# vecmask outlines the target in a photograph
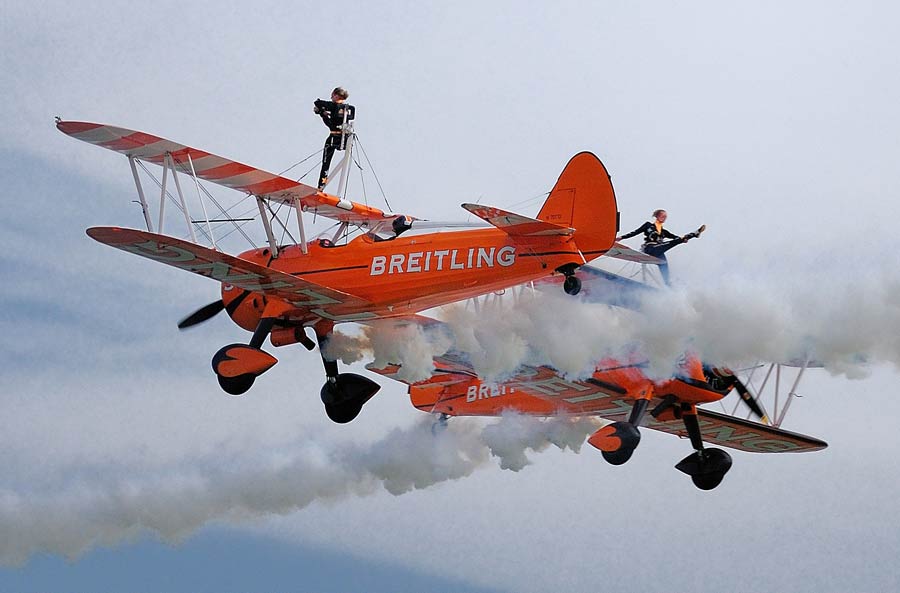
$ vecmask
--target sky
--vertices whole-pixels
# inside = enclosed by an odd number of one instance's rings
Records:
[[[703,2],[428,3],[153,3],[14,3],[0,13],[0,168],[4,215],[0,221],[0,406],[0,590],[20,591],[128,588],[137,591],[235,590],[592,591],[604,586],[630,591],[885,591],[900,585],[895,521],[900,484],[895,388],[900,363],[900,276],[895,255],[883,247],[896,214],[900,155],[897,7],[889,2],[763,2],[738,4]],[[183,334],[175,322],[219,295],[216,284],[97,244],[83,233],[91,225],[142,225],[128,164],[122,156],[76,141],[55,130],[53,116],[142,130],[278,173],[319,149],[325,134],[311,104],[338,84],[348,89],[357,111],[357,131],[394,211],[437,220],[465,220],[459,203],[477,201],[533,216],[570,155],[591,149],[611,171],[624,231],[638,227],[656,207],[669,210],[667,227],[680,234],[706,223],[704,237],[669,253],[676,289],[648,315],[649,324],[615,331],[651,332],[666,355],[689,333],[709,354],[742,352],[765,359],[811,343],[828,367],[807,373],[784,427],[828,441],[825,451],[799,455],[733,454],[735,465],[719,489],[702,493],[673,467],[691,448],[670,435],[646,434],[629,464],[612,468],[591,448],[545,446],[553,424],[456,418],[441,442],[431,439],[429,418],[411,407],[400,385],[386,384],[354,423],[330,424],[318,402],[322,362],[301,348],[277,350],[280,361],[242,399],[223,396],[209,371],[210,356],[223,345],[247,339],[224,315]],[[607,327],[582,325],[540,344],[555,351],[566,341],[593,346],[618,335]],[[527,466],[505,469],[509,443],[534,444]],[[582,313],[559,308],[558,326],[569,328]],[[368,184],[366,200],[382,208],[380,194]]]

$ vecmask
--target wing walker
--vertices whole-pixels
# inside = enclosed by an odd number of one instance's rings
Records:
[[[338,424],[352,421],[381,387],[371,378],[339,370],[338,363],[323,354],[337,324],[383,322],[439,327],[441,322],[421,315],[422,311],[461,301],[479,302],[506,290],[541,283],[559,283],[570,296],[586,290],[582,298],[602,298],[614,305],[626,307],[629,291],[643,290],[643,284],[585,265],[604,256],[652,264],[655,259],[615,242],[620,221],[615,194],[606,168],[594,154],[584,151],[570,158],[535,219],[489,206],[462,204],[478,223],[436,223],[346,199],[354,154],[352,122],[342,128],[343,158],[329,177],[339,179],[336,194],[327,193],[328,179],[320,179],[322,189],[149,134],[103,124],[57,120],[57,129],[72,137],[126,155],[147,230],[112,227],[89,227],[86,234],[103,244],[219,281],[222,296],[179,322],[182,329],[201,323],[224,310],[237,325],[251,333],[249,341],[225,345],[212,356],[212,368],[222,389],[230,395],[244,394],[278,359],[262,349],[267,339],[275,348],[299,343],[311,351],[318,345],[327,379],[320,392],[327,416]],[[601,360],[591,378],[569,381],[550,366],[520,368],[514,377],[498,384],[482,380],[464,354],[452,351],[434,359],[435,370],[428,379],[407,384],[414,407],[441,416],[474,415],[493,416],[507,409],[538,416],[591,415],[613,420],[588,439],[611,464],[622,464],[632,456],[644,427],[689,437],[694,452],[677,465],[701,489],[716,488],[732,464],[730,455],[722,449],[705,447],[704,440],[745,451],[768,452],[806,451],[824,448],[827,443],[770,425],[762,401],[729,369],[711,367],[687,352],[676,375],[664,381],[653,381],[644,373],[648,362],[637,353],[627,360]],[[762,423],[699,408],[735,392]],[[228,188],[241,199],[227,209],[206,189],[204,181]],[[254,247],[232,256],[223,251],[221,245],[237,232]],[[138,169],[151,176],[160,190],[155,217]],[[256,246],[243,228],[251,219],[261,221],[266,243]],[[186,229],[182,239],[164,233],[172,217],[183,218]],[[308,234],[323,219],[337,226],[333,233]],[[401,381],[397,364],[371,371]],[[203,218],[193,219],[188,202],[199,204]],[[151,174],[146,163],[162,167],[161,181]],[[184,185],[196,191],[196,199],[189,200]],[[166,216],[167,201],[177,210]]]

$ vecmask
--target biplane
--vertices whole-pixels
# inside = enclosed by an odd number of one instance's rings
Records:
[[[613,189],[603,164],[592,153],[580,153],[569,161],[536,219],[484,206],[463,203],[463,208],[489,223],[490,227],[420,234],[406,232],[422,226],[411,216],[391,214],[252,167],[141,132],[92,123],[58,121],[57,128],[72,137],[127,155],[134,174],[147,231],[104,226],[87,229],[87,234],[99,242],[221,282],[221,299],[184,318],[179,327],[190,327],[224,309],[239,326],[254,333],[247,344],[226,345],[213,356],[212,367],[223,389],[234,396],[246,392],[258,377],[278,361],[260,348],[268,337],[276,347],[299,342],[311,350],[315,344],[305,331],[311,330],[320,346],[327,342],[335,324],[413,315],[423,310],[557,274],[564,276],[564,291],[575,295],[581,287],[574,270],[612,248],[617,228],[618,213]],[[197,225],[190,219],[178,176],[178,172],[255,196],[269,245],[232,256],[217,250],[209,218]],[[162,234],[165,199],[160,199],[158,231],[154,233],[149,207],[135,168],[136,159],[163,166],[163,193],[169,173],[176,187],[191,239],[185,240]],[[321,390],[329,417],[339,422],[351,421],[379,386],[368,378],[339,372],[334,361],[325,360],[327,381]],[[326,238],[306,242],[304,219],[312,216],[336,219],[345,229],[351,225],[367,230],[344,244]],[[296,213],[300,242],[290,245],[279,244],[272,230],[271,204],[286,204]],[[209,248],[197,243],[194,227],[205,228],[212,244]]]
[[[401,365],[394,364],[383,367],[367,364],[368,370],[407,384],[412,406],[440,416],[442,422],[453,416],[497,416],[510,411],[531,416],[595,416],[611,421],[590,436],[587,443],[600,450],[607,463],[620,466],[630,459],[641,439],[641,427],[689,438],[694,451],[674,467],[688,475],[699,489],[709,490],[719,485],[732,464],[732,457],[724,450],[705,446],[707,442],[746,452],[771,453],[816,451],[828,446],[824,441],[780,428],[806,369],[822,365],[811,359],[752,366],[746,374],[751,381],[758,368],[769,367],[755,394],[738,373],[726,367],[706,364],[695,353],[685,352],[677,362],[675,374],[661,380],[648,377],[648,360],[639,348],[600,360],[589,377],[571,378],[549,365],[520,365],[511,376],[489,381],[478,373],[468,354],[452,349],[434,357],[434,369],[429,378],[413,382],[403,377]],[[585,287],[581,305],[590,302],[631,309],[639,308],[643,292],[656,288],[592,266],[582,266],[577,272]],[[439,320],[421,315],[389,321],[396,325],[414,324],[429,332],[454,333]],[[482,303],[480,315],[486,318],[503,314],[504,308],[496,306],[504,297],[490,295],[469,302]],[[733,393],[737,402],[731,412],[721,413],[700,406],[721,402]],[[758,421],[738,416],[738,404],[744,406]],[[533,286],[511,291],[515,299],[534,291]],[[780,385],[793,370],[793,382],[786,394]],[[765,406],[760,396],[764,393],[770,396]],[[546,283],[558,283],[558,279],[550,279]]]
[[[337,324],[383,322],[433,325],[441,322],[420,315],[422,311],[538,281],[555,279],[570,296],[580,293],[587,263],[604,255],[649,264],[652,259],[615,242],[619,217],[615,195],[607,169],[593,153],[581,152],[570,159],[534,219],[489,206],[463,203],[462,207],[481,220],[478,224],[439,224],[346,199],[346,176],[354,144],[349,136],[337,194],[150,134],[102,124],[57,120],[57,129],[70,136],[127,156],[147,230],[116,227],[91,227],[86,234],[103,244],[218,281],[222,297],[182,319],[179,329],[195,326],[224,310],[237,325],[252,334],[247,342],[225,345],[212,356],[212,369],[225,393],[241,396],[278,360],[262,348],[267,339],[275,348],[298,343],[311,351],[318,345],[327,379],[319,392],[328,418],[339,423],[351,422],[381,387],[373,379],[339,370],[338,362],[324,355]],[[746,450],[793,451],[821,449],[826,443],[773,427],[697,408],[736,390],[761,419],[766,414],[732,372],[707,365],[688,352],[677,375],[666,381],[650,381],[642,370],[647,363],[637,354],[624,360],[602,360],[591,378],[570,382],[550,367],[523,368],[506,382],[491,383],[481,380],[462,354],[452,351],[434,359],[435,370],[427,380],[407,384],[414,407],[445,417],[461,415],[496,415],[508,409],[534,415],[598,415],[613,421],[588,439],[611,464],[622,464],[630,458],[640,439],[639,425],[688,436],[696,451],[676,466],[704,490],[716,487],[732,462],[725,451],[704,447],[703,439]],[[267,244],[230,256],[218,246],[214,226],[230,222],[240,231],[240,221],[202,188],[201,180],[235,190],[255,202]],[[147,162],[163,167],[156,228],[137,168]],[[163,233],[167,196],[184,215],[188,238],[180,238]],[[178,174],[191,178],[204,218],[192,219]],[[319,235],[307,241],[307,224],[319,218],[334,220],[339,230],[330,238]],[[284,241],[289,228],[280,211],[294,214],[298,240]],[[372,371],[398,379],[396,364]],[[216,204],[224,218],[209,217],[206,201]],[[197,234],[203,234],[210,246],[199,244]],[[169,175],[178,197],[170,192]]]

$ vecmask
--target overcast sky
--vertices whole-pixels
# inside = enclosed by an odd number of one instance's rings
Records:
[[[408,590],[597,591],[886,591],[900,587],[898,509],[897,369],[900,364],[900,272],[890,243],[896,218],[900,154],[898,8],[890,2],[812,2],[358,3],[157,3],[149,4],[33,2],[5,6],[0,17],[0,168],[4,214],[0,222],[0,406],[0,590],[58,591],[112,588],[135,590]],[[101,122],[144,131],[277,172],[320,148],[324,130],[310,103],[340,84],[358,109],[357,132],[395,211],[435,219],[464,219],[459,203],[477,201],[533,215],[571,154],[595,151],[612,174],[624,231],[634,229],[659,207],[669,210],[668,228],[680,233],[708,224],[704,237],[669,253],[680,303],[717,315],[693,320],[698,335],[726,336],[715,345],[762,352],[807,333],[834,365],[807,376],[784,427],[828,440],[828,450],[800,455],[733,454],[734,467],[718,490],[700,493],[672,466],[691,451],[687,441],[648,433],[628,465],[611,468],[594,449],[530,452],[532,464],[514,473],[487,452],[483,421],[455,420],[452,436],[470,463],[417,456],[425,415],[410,407],[404,388],[387,383],[356,421],[343,427],[329,423],[320,404],[321,361],[300,347],[278,350],[280,362],[243,398],[223,397],[207,365],[216,349],[248,337],[222,316],[190,332],[178,333],[176,321],[219,295],[215,283],[99,245],[84,235],[85,227],[108,224],[141,227],[126,159],[59,134],[52,118]],[[398,458],[426,474],[391,475]],[[416,482],[437,484],[394,496]],[[384,206],[370,185],[369,202]]]

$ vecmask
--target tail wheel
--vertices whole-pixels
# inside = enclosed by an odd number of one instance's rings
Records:
[[[582,283],[580,279],[573,275],[568,275],[565,279],[563,287],[565,292],[570,295],[577,295],[580,291],[582,287]]]

